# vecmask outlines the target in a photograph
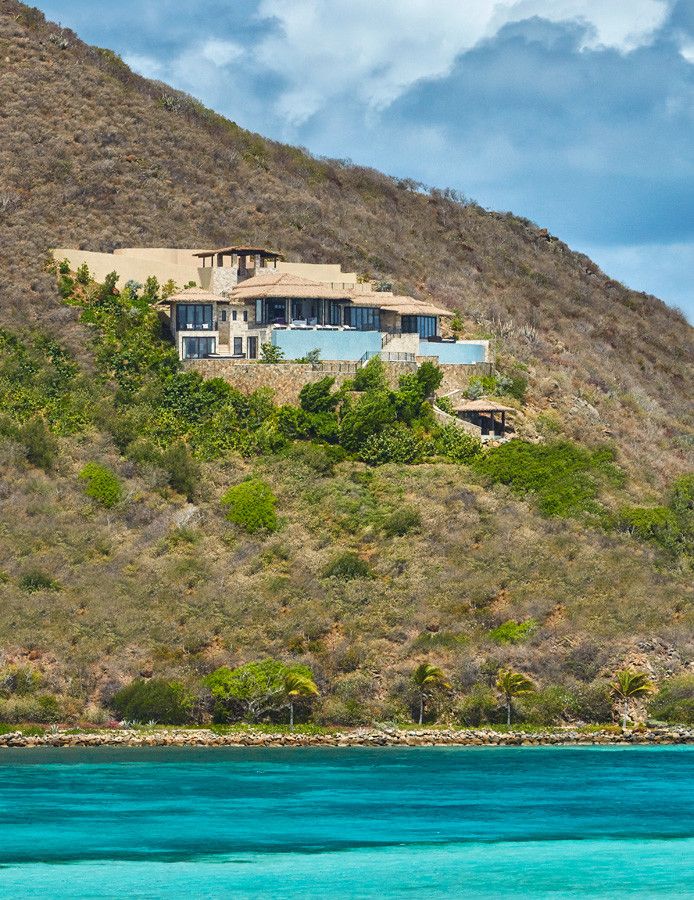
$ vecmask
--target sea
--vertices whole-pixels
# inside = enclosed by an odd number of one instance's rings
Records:
[[[694,747],[236,748],[41,748],[0,750],[0,898],[451,898],[694,898]]]

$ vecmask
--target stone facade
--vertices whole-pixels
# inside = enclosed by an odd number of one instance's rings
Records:
[[[310,364],[294,363],[269,364],[239,360],[206,358],[185,360],[183,364],[186,371],[196,371],[205,378],[222,378],[243,393],[250,393],[262,387],[268,387],[273,391],[276,403],[298,403],[300,389],[307,383],[314,383],[327,376],[335,377],[335,386],[339,388],[348,378],[353,378],[357,370],[357,363],[321,363],[316,366]],[[393,387],[397,387],[400,376],[414,371],[414,364],[405,362],[388,362],[384,364],[389,384]]]
[[[420,364],[426,360],[434,362],[442,370],[444,378],[437,394],[442,395],[454,390],[466,388],[471,376],[485,376],[493,374],[493,364],[488,362],[469,364],[443,364],[439,362],[437,357],[421,357],[416,361]]]

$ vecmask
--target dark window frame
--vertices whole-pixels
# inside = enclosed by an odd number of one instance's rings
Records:
[[[176,304],[176,327],[178,331],[197,330],[214,330],[214,315],[213,304]]]
[[[182,351],[183,359],[200,359],[208,357],[216,352],[216,339],[213,337],[202,336],[186,337],[184,336],[182,340]],[[190,352],[191,348],[193,352]]]

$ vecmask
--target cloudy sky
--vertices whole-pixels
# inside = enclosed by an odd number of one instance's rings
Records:
[[[317,155],[345,158],[440,187],[454,187],[482,205],[527,216],[590,255],[612,276],[681,307],[694,320],[694,0],[195,0],[37,0],[47,16],[77,31],[87,41],[116,50],[136,70],[187,91],[248,129],[308,148]]]

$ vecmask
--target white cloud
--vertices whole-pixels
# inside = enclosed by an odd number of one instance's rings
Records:
[[[123,60],[134,71],[147,78],[160,79],[164,71],[163,67],[160,61],[148,55],[134,53],[124,55]]]
[[[203,58],[217,66],[225,66],[237,61],[243,54],[243,49],[233,41],[212,38],[205,41],[200,48],[200,52]]]
[[[259,17],[274,21],[277,27],[254,49],[259,66],[281,76],[288,85],[276,104],[278,113],[293,125],[301,124],[322,108],[344,96],[357,99],[376,109],[386,107],[420,79],[443,76],[450,71],[456,57],[496,34],[504,25],[538,16],[552,22],[579,22],[587,28],[584,48],[609,47],[626,53],[648,42],[666,19],[669,8],[667,0],[534,0],[377,0],[296,0],[260,0]]]

